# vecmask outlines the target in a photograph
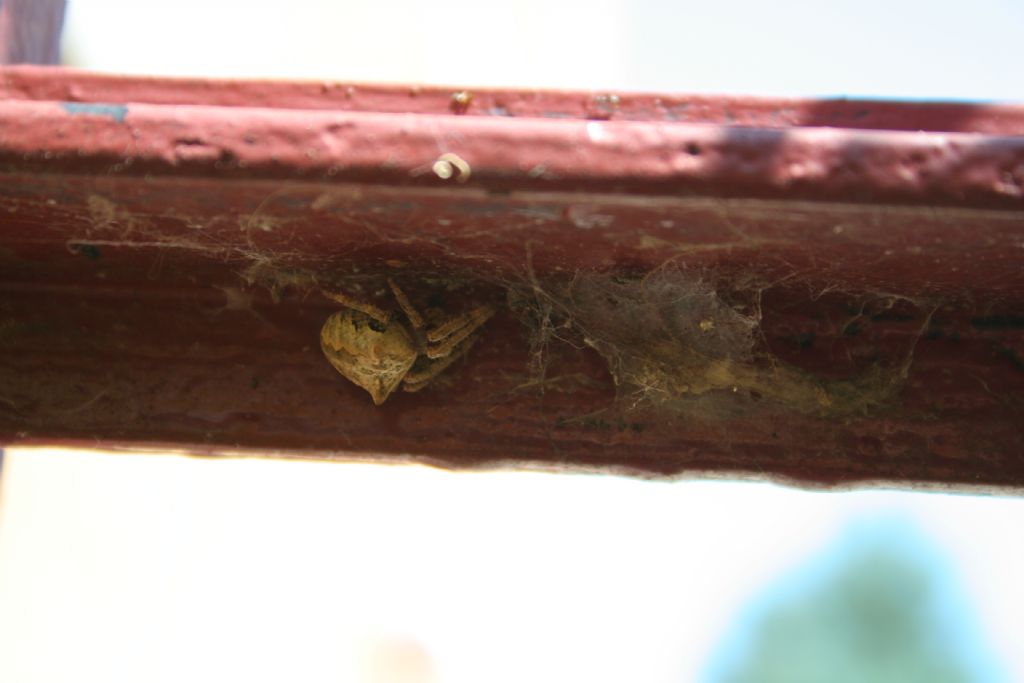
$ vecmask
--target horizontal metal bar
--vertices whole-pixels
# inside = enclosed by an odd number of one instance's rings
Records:
[[[0,101],[0,169],[43,171],[59,163],[63,172],[133,175],[160,174],[328,180],[430,186],[456,183],[491,190],[585,191],[639,195],[747,197],[944,205],[978,208],[1019,208],[1024,202],[1024,136],[993,137],[962,133],[919,133],[808,128],[786,130],[683,124],[528,119],[511,121],[492,118],[169,105]],[[464,161],[467,172],[443,178],[434,173],[434,164],[446,153]]]
[[[271,452],[296,456],[417,459],[449,465],[593,468],[644,474],[712,473],[838,484],[867,481],[1019,487],[1024,479],[1023,360],[1024,148],[1019,107],[885,103],[789,103],[786,115],[813,121],[810,111],[865,112],[866,126],[769,125],[776,101],[701,99],[705,120],[677,121],[665,114],[687,98],[617,95],[604,116],[583,93],[473,92],[468,110],[447,89],[122,79],[55,70],[0,69],[0,257],[0,441]],[[320,328],[340,299],[388,312],[397,325],[411,306],[438,321],[485,306],[496,310],[470,351],[415,393],[394,392],[382,406],[336,372],[320,350]],[[398,282],[410,302],[397,303],[387,279]],[[910,133],[915,114],[934,129]],[[878,130],[886,120],[904,130]]]
[[[568,119],[686,123],[785,129],[801,127],[942,132],[966,132],[998,136],[1024,135],[1024,106],[970,102],[905,102],[888,100],[806,99],[599,91],[521,90],[427,86],[404,86],[322,81],[276,81],[120,76],[66,69],[22,67],[6,69],[0,83],[0,99],[89,103],[190,105],[202,104],[207,106],[416,114],[451,114],[502,119],[517,118]]]

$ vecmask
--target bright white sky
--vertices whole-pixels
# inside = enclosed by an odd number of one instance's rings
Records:
[[[744,602],[777,576],[819,551],[852,519],[892,512],[918,523],[951,558],[1009,680],[1024,680],[1024,545],[1013,542],[1015,530],[1024,529],[1024,500],[889,492],[822,494],[740,483],[652,483],[604,477],[503,473],[458,475],[421,468],[151,456],[9,452],[0,508],[0,681],[441,681],[445,683],[687,681],[695,679]],[[187,75],[259,76],[774,95],[844,95],[1024,100],[1024,2],[977,0],[971,3],[904,0],[657,2],[652,0],[391,2],[266,2],[70,0],[65,49],[72,64],[103,71]],[[380,671],[406,665],[389,680]]]
[[[1024,4],[1018,0],[774,0],[689,1],[683,0],[520,0],[496,3],[477,0],[271,1],[181,0],[153,3],[130,0],[70,0],[65,46],[72,63],[101,70],[159,74],[297,77],[368,81],[408,81],[458,85],[493,85],[800,96],[847,95],[899,98],[961,98],[1024,101]]]
[[[814,493],[761,484],[703,482],[655,483],[609,477],[528,473],[453,474],[426,468],[287,461],[186,458],[175,456],[13,451],[5,465],[0,523],[0,681],[381,681],[365,674],[366,659],[411,650],[424,676],[399,679],[452,683],[605,682],[677,683],[696,680],[745,603],[779,576],[822,552],[852,520],[890,516],[916,524],[950,558],[989,646],[1010,674],[998,683],[1024,680],[1022,633],[1024,549],[1012,532],[1024,527],[1024,499],[890,492]]]

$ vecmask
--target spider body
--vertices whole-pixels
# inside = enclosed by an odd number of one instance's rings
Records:
[[[325,292],[326,296],[347,307],[329,316],[323,325],[320,336],[321,348],[326,358],[339,373],[368,392],[376,405],[380,405],[399,387],[406,391],[417,391],[428,385],[436,376],[466,353],[478,337],[479,328],[494,314],[493,306],[480,306],[463,315],[447,316],[442,312],[432,309],[421,315],[398,286],[389,278],[388,284],[408,321],[408,326],[376,306],[355,300],[345,295]]]

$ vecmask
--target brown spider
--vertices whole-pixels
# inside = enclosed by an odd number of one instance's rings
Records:
[[[325,296],[347,307],[333,314],[323,324],[320,336],[322,351],[334,368],[346,378],[368,391],[376,405],[381,405],[397,387],[410,392],[421,390],[439,374],[467,352],[478,337],[478,329],[496,312],[492,306],[482,305],[462,315],[446,317],[443,312],[433,309],[428,310],[425,317],[419,313],[396,283],[389,278],[388,284],[399,306],[409,321],[408,327],[377,306],[355,300],[343,294],[323,292]]]

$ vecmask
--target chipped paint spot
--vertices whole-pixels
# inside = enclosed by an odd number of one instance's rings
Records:
[[[605,140],[609,137],[603,125],[597,122],[591,121],[586,124],[586,130],[588,138],[592,142],[601,142]]]
[[[69,241],[66,245],[70,253],[83,255],[90,260],[98,260],[101,256],[101,251],[99,247],[93,244],[76,242]]]
[[[463,90],[465,91],[454,92],[451,96],[450,105],[451,110],[457,114],[462,114],[466,112],[472,104],[473,96],[471,92]]]
[[[609,227],[615,223],[615,216],[598,213],[591,207],[580,205],[569,206],[566,212],[568,217],[575,227],[582,229],[588,229]]]
[[[119,104],[93,103],[61,102],[61,106],[66,112],[74,116],[79,115],[109,117],[119,123],[123,123],[128,110],[127,105]]]
[[[534,218],[538,218],[552,220],[558,220],[562,214],[561,210],[557,207],[551,206],[524,206],[513,210],[512,214]]]

